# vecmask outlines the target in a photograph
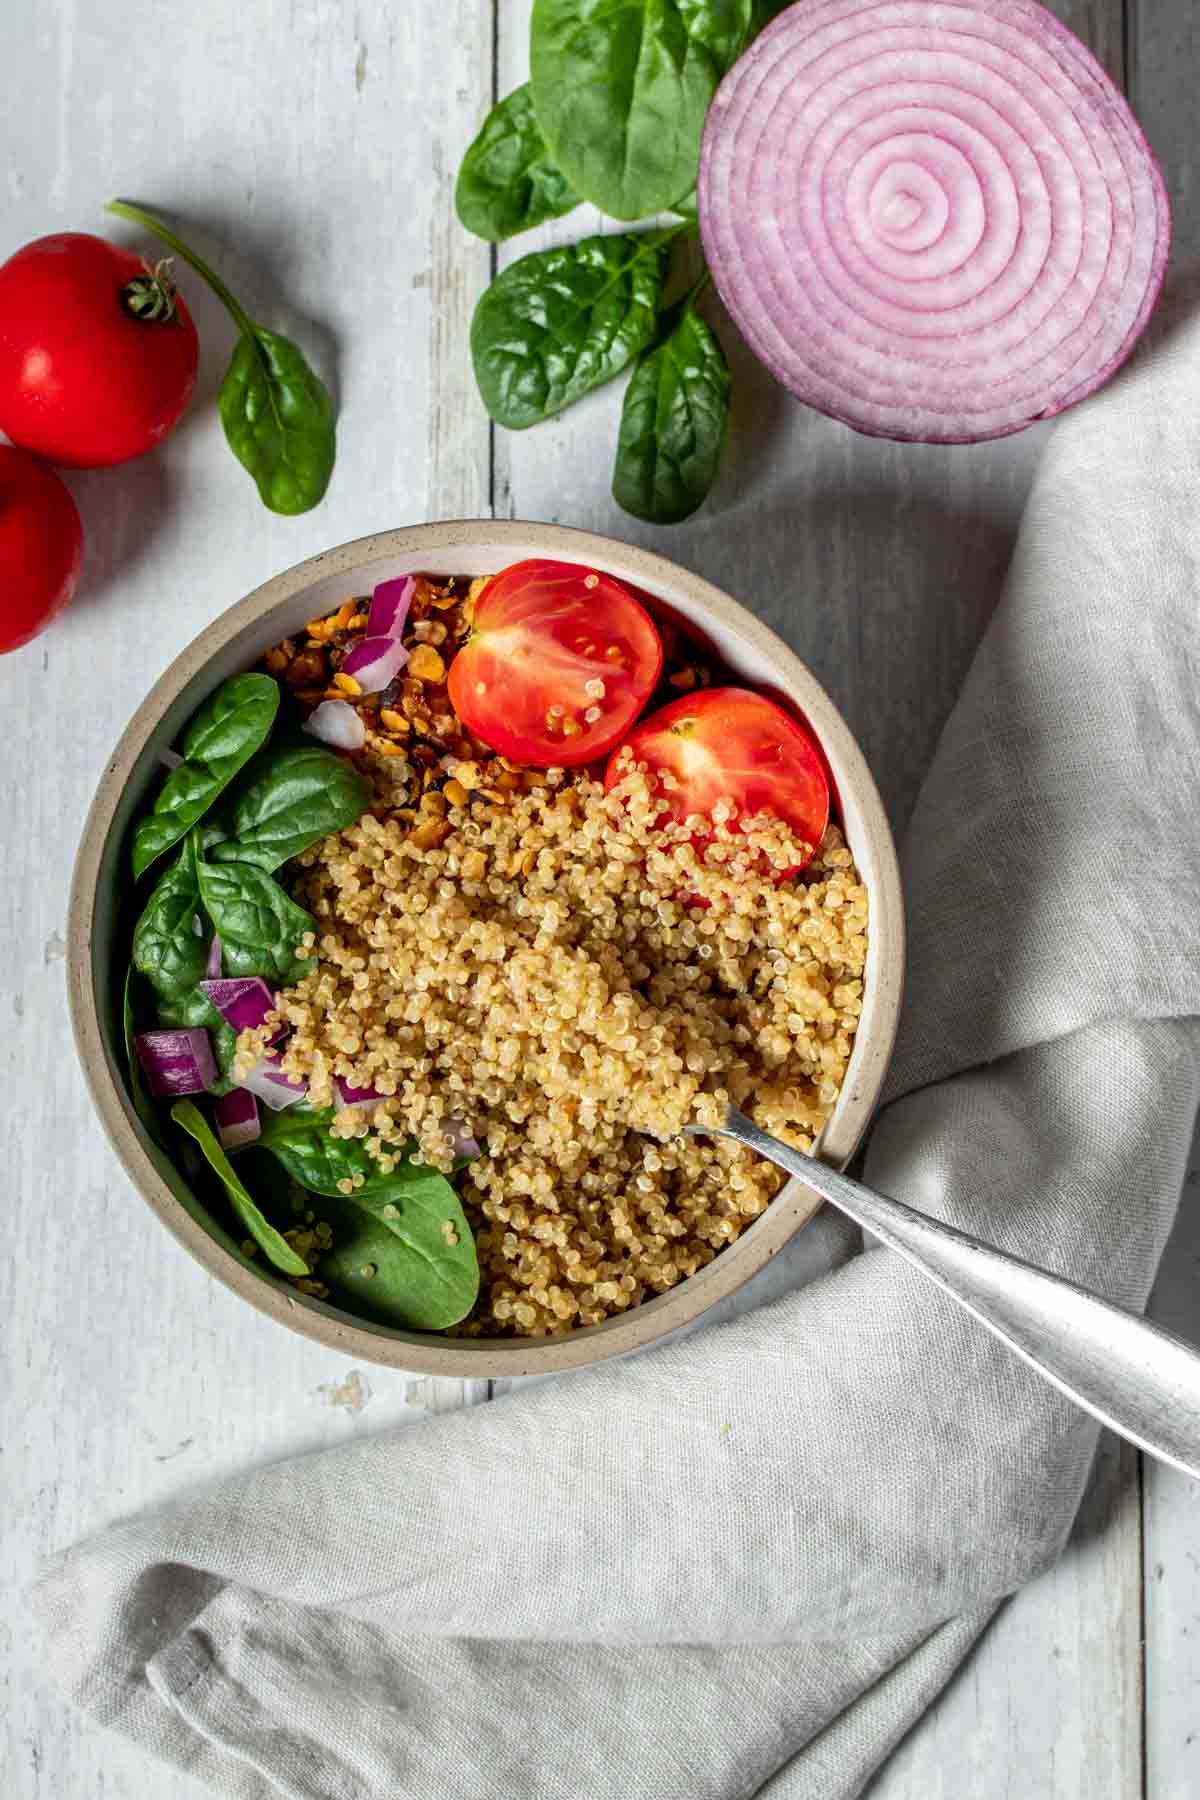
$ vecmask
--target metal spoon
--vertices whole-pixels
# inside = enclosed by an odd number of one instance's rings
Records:
[[[1150,1454],[1200,1480],[1200,1352],[1131,1311],[874,1190],[769,1135],[731,1106],[720,1126],[687,1125],[689,1135],[726,1135],[739,1141],[806,1184],[920,1270],[1075,1403]]]

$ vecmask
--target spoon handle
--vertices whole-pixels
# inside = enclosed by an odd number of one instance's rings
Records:
[[[774,1138],[731,1107],[722,1129],[805,1183],[913,1264],[1072,1400],[1123,1436],[1193,1478],[1200,1478],[1200,1352],[1125,1308],[881,1194]]]

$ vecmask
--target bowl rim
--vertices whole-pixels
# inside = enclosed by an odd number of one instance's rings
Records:
[[[107,1051],[94,980],[93,937],[99,876],[120,800],[146,745],[185,686],[224,648],[280,605],[323,577],[347,575],[378,559],[490,545],[595,565],[670,601],[679,591],[771,663],[777,686],[801,708],[836,768],[842,792],[852,791],[876,870],[870,893],[874,973],[866,995],[852,1090],[844,1091],[820,1147],[824,1159],[843,1167],[853,1154],[874,1112],[895,1040],[902,996],[905,939],[900,868],[883,804],[864,757],[839,711],[805,664],[772,629],[725,592],[669,558],[597,532],[521,520],[468,519],[410,525],[368,535],[308,557],[265,581],[203,628],[166,667],[127,724],[104,768],[83,828],[70,887],[66,957],[69,1007],[77,1055],[102,1128],[133,1186],[175,1238],[209,1274],[268,1317],[342,1355],[420,1374],[489,1379],[544,1374],[590,1365],[653,1344],[694,1321],[756,1274],[820,1208],[822,1198],[800,1181],[791,1180],[747,1231],[694,1277],[605,1323],[549,1339],[457,1339],[372,1325],[273,1282],[233,1256],[193,1218],[156,1169]]]

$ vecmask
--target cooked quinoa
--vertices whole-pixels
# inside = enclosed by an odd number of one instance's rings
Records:
[[[415,1140],[419,1158],[448,1171],[463,1127],[485,1147],[458,1180],[478,1249],[483,1285],[465,1333],[539,1335],[595,1324],[696,1273],[762,1212],[783,1183],[780,1173],[731,1140],[678,1137],[688,1119],[714,1120],[731,1100],[777,1136],[808,1150],[835,1106],[862,1007],[868,897],[840,831],[833,825],[799,878],[778,880],[809,853],[771,819],[663,822],[642,771],[632,768],[611,795],[585,775],[527,771],[502,789],[484,788],[475,770],[452,764],[423,812],[385,802],[293,864],[295,895],[316,917],[315,972],[277,999],[290,1032],[282,1063],[319,1107],[335,1103],[334,1076],[389,1096],[375,1108],[340,1111],[334,1133],[361,1137],[384,1168]],[[243,1071],[261,1054],[266,1031],[239,1040],[238,1068]],[[701,856],[692,840],[710,831]]]

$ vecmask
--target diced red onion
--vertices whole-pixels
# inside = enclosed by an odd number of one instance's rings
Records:
[[[391,1097],[384,1094],[373,1086],[362,1088],[355,1087],[341,1077],[336,1077],[334,1083],[339,1108],[344,1109],[373,1106]],[[482,1154],[480,1144],[468,1131],[464,1121],[458,1118],[445,1120],[445,1131],[450,1140],[452,1151],[456,1157],[475,1158]]]
[[[204,1092],[215,1079],[217,1072],[208,1032],[202,1028],[156,1030],[139,1034],[135,1038],[135,1048],[151,1093],[158,1097],[174,1097]]]
[[[408,659],[408,653],[398,637],[368,636],[344,657],[341,667],[341,672],[357,681],[365,693],[377,693],[387,687]]]
[[[372,1086],[361,1088],[355,1087],[340,1077],[336,1077],[334,1083],[339,1107],[345,1109],[375,1105],[387,1097]]]
[[[262,1135],[257,1102],[252,1092],[242,1089],[234,1089],[228,1094],[218,1097],[214,1104],[214,1114],[219,1141],[226,1150],[234,1150],[258,1139]]]
[[[451,1139],[451,1146],[455,1156],[461,1158],[477,1158],[482,1154],[481,1147],[477,1140],[468,1130],[464,1121],[457,1119],[446,1120],[446,1130]]]
[[[307,1091],[306,1082],[294,1080],[283,1073],[277,1057],[269,1053],[239,1082],[239,1086],[247,1090],[274,1111],[284,1110],[304,1097]]]
[[[302,729],[330,747],[352,752],[360,751],[365,746],[365,727],[357,711],[344,700],[327,700],[320,703],[303,725]]]
[[[157,753],[160,765],[169,771],[173,771],[181,765],[185,759],[181,754],[169,747],[164,747]]]
[[[198,985],[225,1021],[237,1032],[261,1026],[269,1013],[275,1010],[276,998],[264,980],[259,977],[204,979]],[[280,1025],[269,1041],[273,1042],[286,1033],[286,1027]]]
[[[222,969],[222,948],[219,935],[214,934],[209,950],[206,973],[209,980],[215,980],[221,977]]]
[[[406,576],[387,580],[377,585],[373,593],[368,614],[367,638],[383,637],[399,638],[406,622],[415,588],[415,577]]]
[[[800,399],[865,433],[907,440],[965,442],[1003,436],[1072,405],[1104,382],[1129,354],[1155,306],[1171,240],[1169,206],[1161,174],[1127,103],[1085,47],[1036,0],[813,0],[784,10],[726,76],[709,111],[702,148],[697,204],[705,253],[721,298],[760,359]]]

